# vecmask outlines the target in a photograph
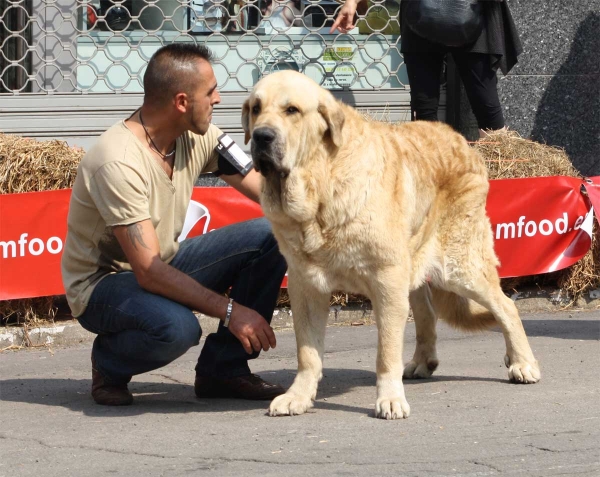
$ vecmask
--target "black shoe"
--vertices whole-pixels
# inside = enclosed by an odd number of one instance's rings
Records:
[[[121,384],[117,384],[113,383],[98,370],[95,365],[95,362],[92,357],[92,397],[97,404],[112,406],[119,406],[130,405],[133,401],[133,397],[131,393],[128,389],[127,383]]]
[[[234,398],[252,400],[270,400],[280,395],[285,393],[285,389],[279,385],[268,383],[255,374],[248,375],[231,378],[214,378],[201,376],[197,375],[195,381],[195,392],[197,397],[202,398]]]

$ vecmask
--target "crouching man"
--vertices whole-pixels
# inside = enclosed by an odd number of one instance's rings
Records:
[[[266,220],[260,219],[236,224],[178,243],[194,184],[201,172],[218,172],[226,182],[257,202],[261,177],[253,170],[242,175],[214,151],[221,131],[211,123],[213,108],[220,100],[209,50],[202,46],[178,43],[163,47],[150,59],[144,78],[144,99],[142,107],[129,118],[109,128],[82,159],[73,188],[68,218],[68,233],[62,260],[63,281],[72,312],[84,328],[97,334],[92,351],[92,396],[99,405],[129,405],[134,400],[127,386],[133,376],[165,366],[199,343],[201,332],[194,310],[221,320],[218,331],[208,336],[196,365],[195,394],[202,398],[232,398],[269,400],[284,392],[280,386],[268,383],[250,372],[248,361],[277,344],[270,323],[286,265]],[[222,294],[231,288],[230,299]]]

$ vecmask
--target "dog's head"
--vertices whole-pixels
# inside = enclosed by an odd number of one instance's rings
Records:
[[[247,142],[252,139],[251,151],[255,168],[266,177],[274,173],[285,177],[306,158],[315,153],[318,148],[339,148],[342,143],[342,131],[345,117],[341,106],[330,93],[305,75],[294,71],[287,70],[270,74],[258,82],[250,96],[243,105],[242,122]]]

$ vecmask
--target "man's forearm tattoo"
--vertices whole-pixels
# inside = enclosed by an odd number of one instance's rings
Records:
[[[127,234],[130,241],[136,250],[138,250],[137,243],[139,243],[143,248],[150,249],[145,243],[143,237],[143,227],[138,223],[127,226]]]

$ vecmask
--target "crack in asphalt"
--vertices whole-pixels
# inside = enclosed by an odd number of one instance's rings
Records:
[[[526,446],[532,448],[533,448],[538,450],[547,452],[558,453],[562,452],[563,451],[551,449],[537,446],[530,444]]]
[[[493,470],[499,473],[503,473],[501,469],[490,464],[485,463],[480,461],[473,460],[469,461],[469,462],[475,465],[483,466]]]
[[[211,464],[212,468],[225,463],[251,463],[284,466],[302,466],[327,465],[329,466],[342,464],[346,466],[359,468],[369,466],[397,466],[399,462],[383,462],[379,461],[371,462],[362,462],[358,463],[354,462],[339,461],[331,459],[324,461],[290,461],[280,462],[272,460],[253,458],[210,457],[203,457],[199,456],[189,457],[175,456],[129,451],[123,451],[102,447],[79,445],[52,445],[47,443],[40,439],[32,438],[19,438],[0,434],[0,440],[11,440],[19,442],[34,442],[49,449],[70,449],[89,450],[121,455],[128,455],[146,457],[153,457],[161,459],[180,459],[189,458],[207,464]],[[498,470],[486,464],[475,462],[474,463],[482,465]],[[419,472],[429,473],[429,471],[422,469]]]
[[[70,449],[89,450],[120,455],[126,455],[146,457],[153,457],[159,459],[167,459],[171,460],[178,459],[189,459],[205,465],[199,468],[206,470],[206,464],[212,469],[226,463],[248,463],[264,465],[291,466],[308,466],[321,465],[332,466],[344,465],[350,467],[359,468],[373,466],[397,466],[399,462],[353,462],[339,461],[331,459],[324,461],[290,461],[280,462],[273,460],[253,458],[209,457],[196,456],[192,457],[183,457],[180,455],[175,456],[131,451],[124,451],[102,447],[79,445],[63,445],[49,444],[41,439],[31,438],[20,438],[0,434],[0,440],[10,440],[20,442],[34,442],[49,449]],[[470,460],[469,463],[488,468],[498,473],[502,473],[501,469],[490,464],[476,460]],[[531,445],[526,446],[543,451],[559,453],[563,451],[558,451]],[[433,470],[419,469],[419,475],[423,475],[437,472]]]
[[[51,449],[76,449],[93,450],[124,455],[135,455],[162,458],[175,458],[175,456],[168,456],[156,454],[137,452],[129,452],[93,446],[75,445],[55,445],[49,444],[40,439],[32,438],[19,438],[0,434],[0,439],[9,440],[20,442],[34,442],[43,447]]]

